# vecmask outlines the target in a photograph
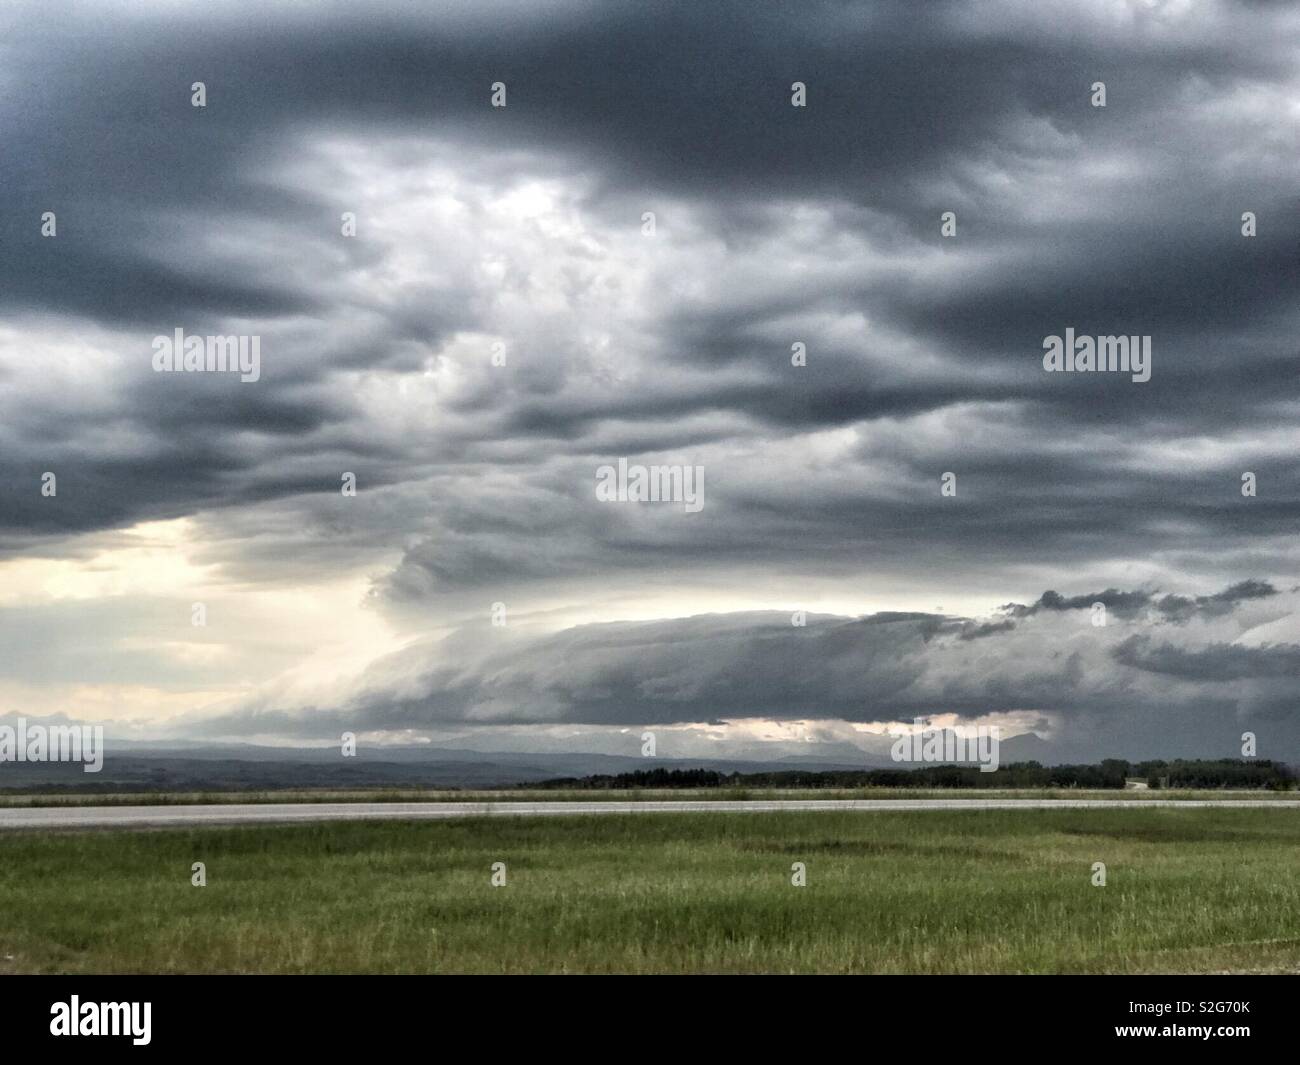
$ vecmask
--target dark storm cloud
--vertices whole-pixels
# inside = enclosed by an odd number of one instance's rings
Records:
[[[1208,160],[1249,149],[1249,125],[1225,145],[1198,118],[1198,105],[1294,74],[1295,42],[1233,5],[1188,30],[1137,9],[1128,25],[1083,20],[1082,32],[1053,31],[1050,18],[976,27],[960,4],[933,4],[919,20],[907,3],[754,5],[721,2],[558,8],[552,19],[525,18],[512,7],[484,17],[413,17],[398,4],[364,21],[333,8],[320,23],[277,8],[201,20],[202,32],[147,14],[101,39],[31,16],[16,23],[4,185],[11,200],[3,219],[7,269],[0,291],[5,303],[134,324],[318,314],[326,297],[317,284],[277,277],[253,254],[213,263],[200,242],[189,262],[168,247],[236,221],[270,227],[313,249],[336,208],[329,191],[267,187],[258,169],[280,139],[317,125],[402,132],[432,129],[460,144],[469,160],[490,147],[543,149],[599,176],[594,209],[678,193],[715,217],[723,239],[743,243],[782,214],[753,207],[799,200],[856,206],[865,229],[892,248],[938,247],[937,211],[957,208],[964,239],[1003,252],[995,269],[973,264],[944,279],[898,276],[861,284],[848,276],[819,299],[830,308],[862,307],[918,337],[1029,369],[1009,383],[976,379],[958,364],[926,379],[864,371],[862,351],[813,340],[815,365],[790,388],[755,331],[771,318],[815,307],[807,292],[719,306],[666,308],[663,357],[694,362],[765,361],[767,372],[744,384],[725,379],[665,396],[662,387],[581,404],[562,396],[525,398],[505,413],[505,431],[557,441],[582,437],[594,420],[734,408],[783,431],[930,410],[961,401],[1017,398],[1047,404],[1054,418],[1140,420],[1144,408],[1194,420],[1240,418],[1247,406],[1292,393],[1292,343],[1270,338],[1212,406],[1192,403],[1224,340],[1195,341],[1225,327],[1239,346],[1274,309],[1293,306],[1297,224],[1283,188],[1252,172],[1222,174]],[[1135,178],[1120,201],[1035,222],[990,187],[1000,171],[1030,176],[1059,172],[1141,151],[1161,127],[1161,172]],[[1067,322],[1102,333],[1117,328],[1160,332],[1158,386],[1116,389],[1111,381],[1053,380],[1033,371],[1041,336]],[[295,370],[310,377],[390,358],[385,341]],[[1236,203],[1249,203],[1266,221],[1254,242],[1236,236]],[[496,114],[485,107],[486,86],[500,78],[512,85],[511,107]],[[329,272],[354,268],[366,253],[358,241],[320,264]],[[62,209],[59,241],[41,240],[34,219],[51,206]],[[1113,101],[1104,113],[1083,105],[1089,83],[1107,77]],[[434,334],[475,324],[473,312],[451,306]],[[260,420],[301,434],[311,429],[283,408]],[[188,84],[210,82],[209,108],[188,107]],[[789,83],[809,82],[810,108],[789,107]],[[389,342],[411,331],[399,315],[389,315]],[[164,404],[130,412],[149,423]]]
[[[1240,601],[1268,598],[1279,593],[1268,581],[1246,580],[1209,596],[1186,597],[1172,594],[1161,597],[1154,605],[1164,615],[1172,620],[1185,621],[1199,612],[1212,616],[1231,612]]]
[[[391,616],[446,630],[498,599],[545,608],[597,599],[610,584],[705,594],[821,579],[868,591],[874,578],[959,596],[1048,594],[988,620],[929,615],[822,620],[802,634],[757,619],[563,631],[494,666],[500,679],[410,660],[418,698],[395,696],[385,677],[349,708],[383,722],[513,717],[535,683],[547,694],[537,720],[623,720],[607,692],[619,691],[637,720],[677,721],[687,712],[849,717],[943,704],[960,713],[1027,706],[1106,715],[1129,699],[1148,716],[1282,712],[1276,654],[1135,642],[1095,656],[1051,646],[1042,661],[940,684],[939,654],[997,655],[1104,603],[1119,624],[1229,625],[1243,608],[1275,604],[1281,593],[1251,575],[1293,572],[1300,472],[1294,460],[1300,223],[1293,206],[1300,23],[1284,4],[1050,4],[880,3],[521,3],[435,5],[212,5],[178,18],[168,7],[15,7],[0,16],[0,387],[0,553],[78,553],[66,535],[198,513],[202,560],[255,582],[361,570],[374,575],[372,602]],[[706,504],[697,516],[595,501],[595,468],[622,456],[705,467]],[[176,329],[262,335],[265,367],[258,384],[150,371],[150,337]],[[1065,330],[1153,336],[1152,379],[1042,372],[1042,339]],[[573,687],[536,673],[536,651],[581,664]],[[1257,667],[1260,683],[1236,697],[1215,674]],[[337,494],[343,471],[359,475],[356,507]],[[340,212],[360,213],[358,238],[339,236]],[[58,499],[37,494],[42,472],[58,472]],[[507,82],[509,107],[488,107],[489,85]],[[808,83],[808,108],[789,106],[794,80]],[[486,361],[497,337],[511,354],[507,368]],[[59,237],[40,237],[45,210],[58,212]],[[190,107],[191,82],[207,83],[208,107]],[[957,236],[940,237],[939,214],[957,212]],[[1107,108],[1088,105],[1093,81],[1107,83]],[[637,232],[645,210],[658,215],[654,240]],[[1258,214],[1258,237],[1240,235],[1244,210]],[[790,366],[792,342],[807,343],[808,366]],[[615,648],[647,639],[644,664]],[[956,497],[939,495],[942,473],[957,474]],[[1258,474],[1258,495],[1241,494],[1243,472]],[[1114,684],[1087,677],[1123,667]]]
[[[331,702],[289,710],[257,700],[194,725],[204,735],[337,736],[339,731],[421,730],[451,723],[480,726],[547,724],[651,726],[754,718],[886,722],[952,712],[964,719],[997,712],[1036,711],[1058,719],[1066,732],[1093,734],[1094,751],[1164,748],[1222,752],[1255,717],[1288,723],[1270,733],[1271,750],[1300,742],[1294,719],[1277,713],[1283,693],[1275,681],[1293,679],[1300,664],[1300,645],[1227,643],[1279,614],[1294,621],[1294,595],[1273,614],[1216,615],[1195,628],[1181,625],[1153,638],[1144,619],[1118,619],[1103,628],[1090,625],[1087,608],[1058,606],[1013,625],[983,626],[978,643],[966,642],[975,622],[936,615],[887,612],[856,619],[810,614],[802,627],[780,613],[709,615],[666,621],[588,625],[542,636],[513,636],[480,623],[439,642],[419,644],[374,664],[353,688]]]
[[[1113,588],[1093,593],[1066,597],[1054,591],[1047,591],[1032,605],[1009,604],[1002,609],[1013,617],[1031,616],[1041,611],[1088,610],[1099,602],[1109,611],[1122,618],[1132,618],[1144,611],[1156,612],[1170,620],[1184,622],[1199,614],[1212,617],[1230,613],[1239,602],[1276,596],[1279,592],[1270,582],[1251,579],[1238,583],[1213,594],[1193,597],[1171,594],[1162,596],[1150,591],[1123,591]]]
[[[1132,667],[1193,681],[1204,680],[1219,682],[1257,678],[1292,678],[1300,676],[1300,647],[1289,645],[1274,647],[1244,647],[1221,644],[1215,644],[1195,650],[1153,643],[1147,637],[1133,636],[1117,647],[1114,654],[1116,661]]]
[[[998,622],[991,622],[980,624],[970,624],[964,627],[960,634],[960,640],[972,640],[1000,633],[1014,631],[1015,623],[1009,620]]]

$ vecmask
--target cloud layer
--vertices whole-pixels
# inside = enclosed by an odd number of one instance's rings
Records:
[[[1260,581],[1194,601],[1143,591],[1102,591],[1072,602],[1051,591],[1031,606],[1008,604],[991,623],[925,613],[882,613],[859,618],[765,612],[579,626],[552,634],[519,637],[480,623],[435,642],[419,643],[373,664],[356,683],[292,705],[281,691],[185,727],[201,734],[336,737],[343,731],[411,733],[463,725],[570,725],[632,729],[768,721],[878,724],[954,715],[958,722],[1023,718],[1045,724],[1059,749],[1104,754],[1235,753],[1248,730],[1279,757],[1300,743],[1294,696],[1300,673],[1296,591],[1282,593]]]
[[[313,735],[356,713],[379,729],[442,722],[608,725],[746,718],[873,720],[923,713],[1053,712],[1063,722],[1133,715],[1135,744],[1182,716],[1208,744],[1241,715],[1285,719],[1286,647],[1241,647],[1243,611],[1290,611],[1300,499],[1297,445],[1300,230],[1292,191],[1300,138],[1300,16],[1287,5],[1239,2],[933,3],[919,19],[910,3],[520,3],[277,5],[230,1],[179,15],[165,4],[110,4],[95,12],[18,3],[0,18],[0,432],[0,624],[13,638],[0,670],[0,708],[170,717],[211,703]],[[152,372],[150,339],[176,330],[262,337],[262,379]],[[704,510],[598,502],[595,470],[619,459],[704,466]],[[1084,335],[1151,335],[1154,373],[1144,385],[1117,374],[1044,374],[1041,341],[1069,327]],[[352,627],[356,663],[402,646],[304,719],[301,692],[335,680]],[[149,556],[175,575],[160,585],[134,555],[141,529],[171,529]],[[509,651],[476,638],[496,602],[509,610]],[[196,599],[221,601],[209,632],[180,635]],[[1105,631],[1079,628],[1092,601],[1111,611]],[[807,85],[807,107],[791,107],[793,82]],[[507,107],[491,107],[493,83],[507,84]],[[57,497],[40,494],[43,473],[58,475]]]

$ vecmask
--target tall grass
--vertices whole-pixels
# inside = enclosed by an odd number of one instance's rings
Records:
[[[648,814],[635,817],[505,818],[124,832],[4,833],[0,842],[0,971],[114,972],[1111,972],[1300,969],[1300,813],[1263,808],[890,813]],[[206,863],[208,886],[191,887],[191,863]],[[490,885],[493,862],[506,862],[507,886]],[[793,862],[806,863],[807,887],[791,886]],[[1094,862],[1107,865],[1107,886],[1092,886]]]

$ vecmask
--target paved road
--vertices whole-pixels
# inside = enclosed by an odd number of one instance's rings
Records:
[[[419,820],[482,816],[532,816],[674,812],[887,811],[1189,807],[1300,809],[1300,800],[1094,800],[957,798],[951,799],[863,800],[848,799],[814,800],[695,801],[565,801],[381,803],[293,803],[127,806],[71,806],[40,808],[0,807],[0,829],[45,828],[112,828],[371,820]]]

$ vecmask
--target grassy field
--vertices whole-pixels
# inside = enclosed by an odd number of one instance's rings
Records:
[[[123,832],[8,832],[0,836],[0,972],[1105,972],[1300,971],[1300,815],[1284,810],[1153,809],[1103,811],[983,811],[904,813],[649,814],[636,817],[508,818]],[[191,887],[191,863],[206,862],[208,886]],[[807,887],[791,886],[793,862],[806,863]],[[494,861],[508,866],[504,888],[489,883]],[[1107,887],[1093,887],[1091,866],[1107,863]]]
[[[729,788],[663,789],[560,790],[528,788],[489,790],[389,789],[296,789],[252,791],[95,793],[89,792],[42,793],[0,793],[0,807],[36,807],[125,805],[173,805],[239,803],[388,802],[635,801],[699,799],[733,801],[764,799],[820,799],[1031,798],[1066,799],[1177,800],[1202,799],[1263,801],[1300,799],[1300,791],[1205,789],[1136,790],[1053,788],[1014,789],[840,788],[797,789]]]

